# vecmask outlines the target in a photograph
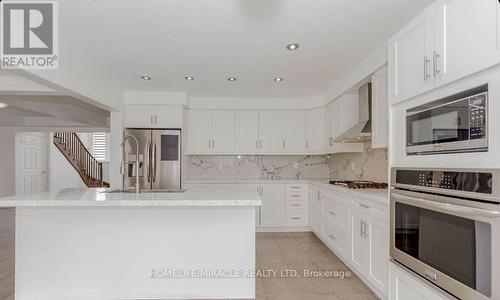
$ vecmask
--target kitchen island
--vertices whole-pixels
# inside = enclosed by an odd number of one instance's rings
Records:
[[[255,298],[255,208],[262,204],[258,194],[232,189],[197,185],[182,193],[108,193],[103,189],[68,189],[57,192],[48,192],[0,199],[0,208],[15,210],[15,300],[42,299],[69,299],[73,300],[106,299],[174,299],[225,298]]]

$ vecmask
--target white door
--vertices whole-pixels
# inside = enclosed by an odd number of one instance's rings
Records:
[[[212,111],[212,152],[220,154],[235,154],[235,111],[228,111],[222,110],[220,111]]]
[[[366,238],[366,226],[364,225],[365,219],[365,215],[360,213],[355,210],[351,210],[351,225],[352,233],[351,231],[352,242],[351,246],[352,252],[352,262],[355,268],[360,271],[364,273],[366,269],[367,261],[367,251],[368,253]]]
[[[434,49],[434,6],[431,6],[406,26],[391,39],[389,45],[389,55],[390,97],[393,104],[397,103],[424,92],[434,87],[434,81],[432,75],[432,57]]]
[[[325,145],[325,110],[322,108],[312,110],[308,110],[306,114],[306,153],[323,153]]]
[[[183,127],[183,110],[182,106],[170,105],[154,105],[154,112],[155,115],[154,120],[154,127],[158,128],[167,129],[175,129]]]
[[[387,92],[388,86],[388,78],[387,67],[384,67],[373,74],[372,79],[372,148],[383,148],[388,146],[388,96]]]
[[[262,215],[261,226],[283,226],[285,222],[285,184],[275,184],[262,184],[262,210],[261,217]]]
[[[498,1],[484,0],[465,1],[463,0],[439,0],[437,3],[436,14],[436,25],[437,31],[436,44],[436,53],[437,79],[437,84],[442,85],[466,76],[473,73],[484,69],[500,62],[500,57],[499,26],[500,6]]]
[[[187,153],[192,154],[201,154],[208,153],[212,152],[212,124],[211,111],[205,110],[188,110],[187,117]]]
[[[154,117],[154,109],[155,109],[153,105],[127,105],[125,108],[124,125],[128,128],[149,128],[154,127],[155,122]]]
[[[48,138],[47,134],[39,134],[21,133],[17,135],[16,158],[16,194],[20,195],[40,192],[48,190],[48,176],[47,172],[48,168]]]
[[[306,128],[305,111],[286,111],[282,113],[282,116],[283,152],[288,153],[299,153],[301,154],[305,152],[305,143]]]
[[[375,218],[369,216],[366,220],[367,223],[366,228],[367,234],[366,232],[368,247],[368,262],[367,269],[365,274],[372,284],[374,284],[379,290],[385,294],[388,294],[389,251],[388,228],[387,223]]]
[[[261,146],[260,151],[262,153],[281,153],[282,147],[282,113],[278,111],[263,111],[259,113],[259,130],[260,142]]]
[[[256,111],[236,111],[236,149],[237,153],[242,154],[253,154],[259,152],[259,113]]]

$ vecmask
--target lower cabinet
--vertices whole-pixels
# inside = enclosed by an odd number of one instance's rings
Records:
[[[390,300],[448,300],[455,299],[441,291],[426,284],[406,271],[401,267],[391,262],[390,264],[390,281],[391,283]]]
[[[359,277],[382,299],[386,299],[389,292],[388,286],[389,278],[389,255],[388,206],[380,203],[352,195],[348,191],[342,192],[317,186],[317,200],[311,197],[311,227],[314,233],[338,256],[350,267],[354,270]],[[321,213],[318,212],[318,207],[321,207]]]
[[[283,184],[266,183],[261,185],[261,195],[262,199],[261,216],[261,226],[281,226],[285,225],[285,185]]]

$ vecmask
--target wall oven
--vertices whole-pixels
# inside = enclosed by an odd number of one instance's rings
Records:
[[[407,135],[406,154],[411,155],[445,153],[470,152],[488,151],[488,86],[486,85],[408,110],[406,116],[406,131]]]
[[[390,252],[391,258],[459,299],[491,299],[500,299],[500,214],[500,170],[487,170],[419,169],[396,168],[392,170],[390,231]]]

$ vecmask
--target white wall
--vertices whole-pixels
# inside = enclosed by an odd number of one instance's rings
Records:
[[[15,195],[15,136],[16,130],[13,128],[0,128],[0,193],[0,197],[4,196]]]
[[[49,147],[49,164],[50,190],[54,191],[58,191],[65,188],[86,188],[86,185],[73,167],[67,160],[57,147],[56,147],[51,140]]]

